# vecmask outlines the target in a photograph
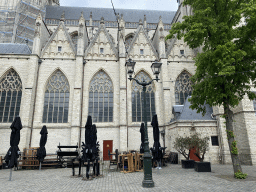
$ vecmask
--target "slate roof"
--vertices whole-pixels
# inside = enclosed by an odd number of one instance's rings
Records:
[[[0,43],[0,54],[31,54],[31,50],[29,49],[28,45],[24,44],[6,43]]]
[[[102,8],[80,7],[75,7],[55,6],[47,6],[46,9],[46,14],[45,18],[48,19],[60,19],[63,12],[64,10],[65,12],[65,19],[70,20],[79,20],[82,11],[84,14],[85,21],[90,19],[90,12],[92,12],[92,19],[95,20],[101,20],[101,16],[102,18],[103,16],[105,21],[116,21],[116,16],[115,18],[114,12],[112,8]],[[146,15],[147,23],[158,23],[160,15],[164,24],[171,24],[176,12],[174,11],[166,11],[148,10],[126,9],[116,9],[116,13],[119,13],[119,15],[123,14],[124,21],[127,22],[139,22],[139,19],[144,19],[144,15]]]
[[[184,105],[174,105],[173,108],[173,113],[181,113],[183,109]]]
[[[203,113],[197,113],[196,110],[193,110],[189,108],[191,104],[188,100],[188,98],[187,98],[184,104],[184,106],[180,105],[176,106],[173,107],[173,112],[175,112],[177,118],[173,120],[179,121],[190,120],[216,120],[211,117],[212,112],[213,114],[213,109],[207,104],[205,105],[206,109],[206,113],[203,117],[202,114]],[[178,114],[176,113],[180,113],[180,115]]]

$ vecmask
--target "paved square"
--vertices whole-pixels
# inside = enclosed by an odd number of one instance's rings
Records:
[[[103,177],[88,181],[82,180],[82,178],[77,176],[73,177],[71,168],[48,169],[36,170],[20,170],[12,172],[12,181],[9,181],[10,170],[6,169],[0,171],[0,192],[15,191],[61,191],[83,191],[104,192],[109,191],[113,192],[118,191],[132,191],[136,192],[145,191],[158,191],[156,192],[169,191],[179,192],[186,191],[192,192],[207,191],[211,192],[215,191],[217,192],[223,191],[227,192],[256,191],[256,166],[242,166],[244,172],[248,174],[248,179],[244,180],[237,180],[233,178],[233,174],[232,165],[212,165],[212,172],[206,173],[200,173],[196,172],[192,169],[182,169],[180,165],[169,164],[161,170],[153,169],[153,179],[156,187],[148,189],[142,187],[143,172],[123,173],[107,169],[106,163],[103,173]],[[85,168],[83,168],[83,172],[85,175]],[[78,169],[76,169],[76,173],[78,173]]]

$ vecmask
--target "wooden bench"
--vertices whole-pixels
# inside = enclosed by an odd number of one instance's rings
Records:
[[[19,160],[18,161],[18,167],[22,167],[31,168],[39,167],[39,160],[37,158],[37,149],[40,147],[34,147],[30,148],[24,148]]]
[[[78,145],[74,146],[61,146],[59,142],[59,146],[56,146],[60,149],[57,152],[57,156],[58,162],[62,164],[63,164],[66,160],[67,164],[68,167],[68,163],[72,165],[72,169],[73,177],[75,174],[75,168],[74,170],[76,163],[77,165],[76,160],[80,161],[79,162],[79,176],[81,172],[81,159],[77,157],[79,156],[78,149]],[[60,150],[64,148],[65,149],[75,149],[75,151],[62,151]]]
[[[59,143],[59,146],[56,146],[60,149],[57,151],[57,158],[59,162],[62,162],[64,159],[71,159],[69,158],[67,157],[73,157],[75,158],[70,158],[72,159],[74,159],[78,157],[79,155],[78,150],[77,152],[78,146],[79,145],[73,146],[61,146]],[[62,148],[67,149],[75,149],[75,151],[62,151],[61,149],[64,149]]]

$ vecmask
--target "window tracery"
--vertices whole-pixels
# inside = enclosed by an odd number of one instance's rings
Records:
[[[143,91],[143,87],[136,82],[137,81],[132,81],[132,121],[135,122],[139,122],[143,121],[143,110],[144,104]],[[151,121],[152,118],[155,113],[155,87],[153,83],[146,87],[146,105],[147,121]],[[136,79],[140,81],[141,83],[144,79],[147,83],[148,82],[152,80],[145,72],[141,71],[136,75]]]
[[[176,78],[175,89],[175,101],[176,105],[183,105],[185,103],[186,99],[190,94],[191,96],[192,90],[192,81],[190,79],[191,75],[188,72],[184,71],[178,76],[177,80]]]
[[[125,39],[125,47],[127,51],[134,37],[134,34],[132,34],[128,35]]]
[[[20,106],[22,94],[22,83],[20,78],[14,69],[12,69],[1,79],[0,84],[0,122],[5,123],[12,122],[17,115],[19,115],[20,110]]]
[[[95,75],[91,81],[89,89],[89,113],[92,117],[93,122],[113,122],[113,86],[112,82],[110,78],[105,72],[101,70]]]
[[[45,93],[44,102],[43,123],[67,123],[68,121],[69,100],[70,93],[69,90],[69,84],[67,79],[63,73],[59,70],[52,75],[47,84]]]

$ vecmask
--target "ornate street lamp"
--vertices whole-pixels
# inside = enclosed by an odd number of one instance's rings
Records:
[[[144,148],[143,164],[144,168],[144,179],[142,183],[142,186],[147,188],[154,187],[154,182],[152,178],[152,159],[149,148],[148,135],[147,124],[146,105],[146,86],[149,85],[155,80],[158,82],[159,78],[157,77],[159,76],[162,63],[156,62],[158,61],[153,62],[151,67],[153,72],[156,77],[157,78],[147,82],[146,83],[144,79],[143,82],[141,82],[134,78],[132,78],[132,76],[134,72],[134,67],[136,62],[135,62],[130,59],[126,62],[126,64],[127,72],[129,76],[128,80],[135,80],[139,85],[143,86],[143,99],[144,103],[143,108],[143,112],[144,130],[145,135]]]

